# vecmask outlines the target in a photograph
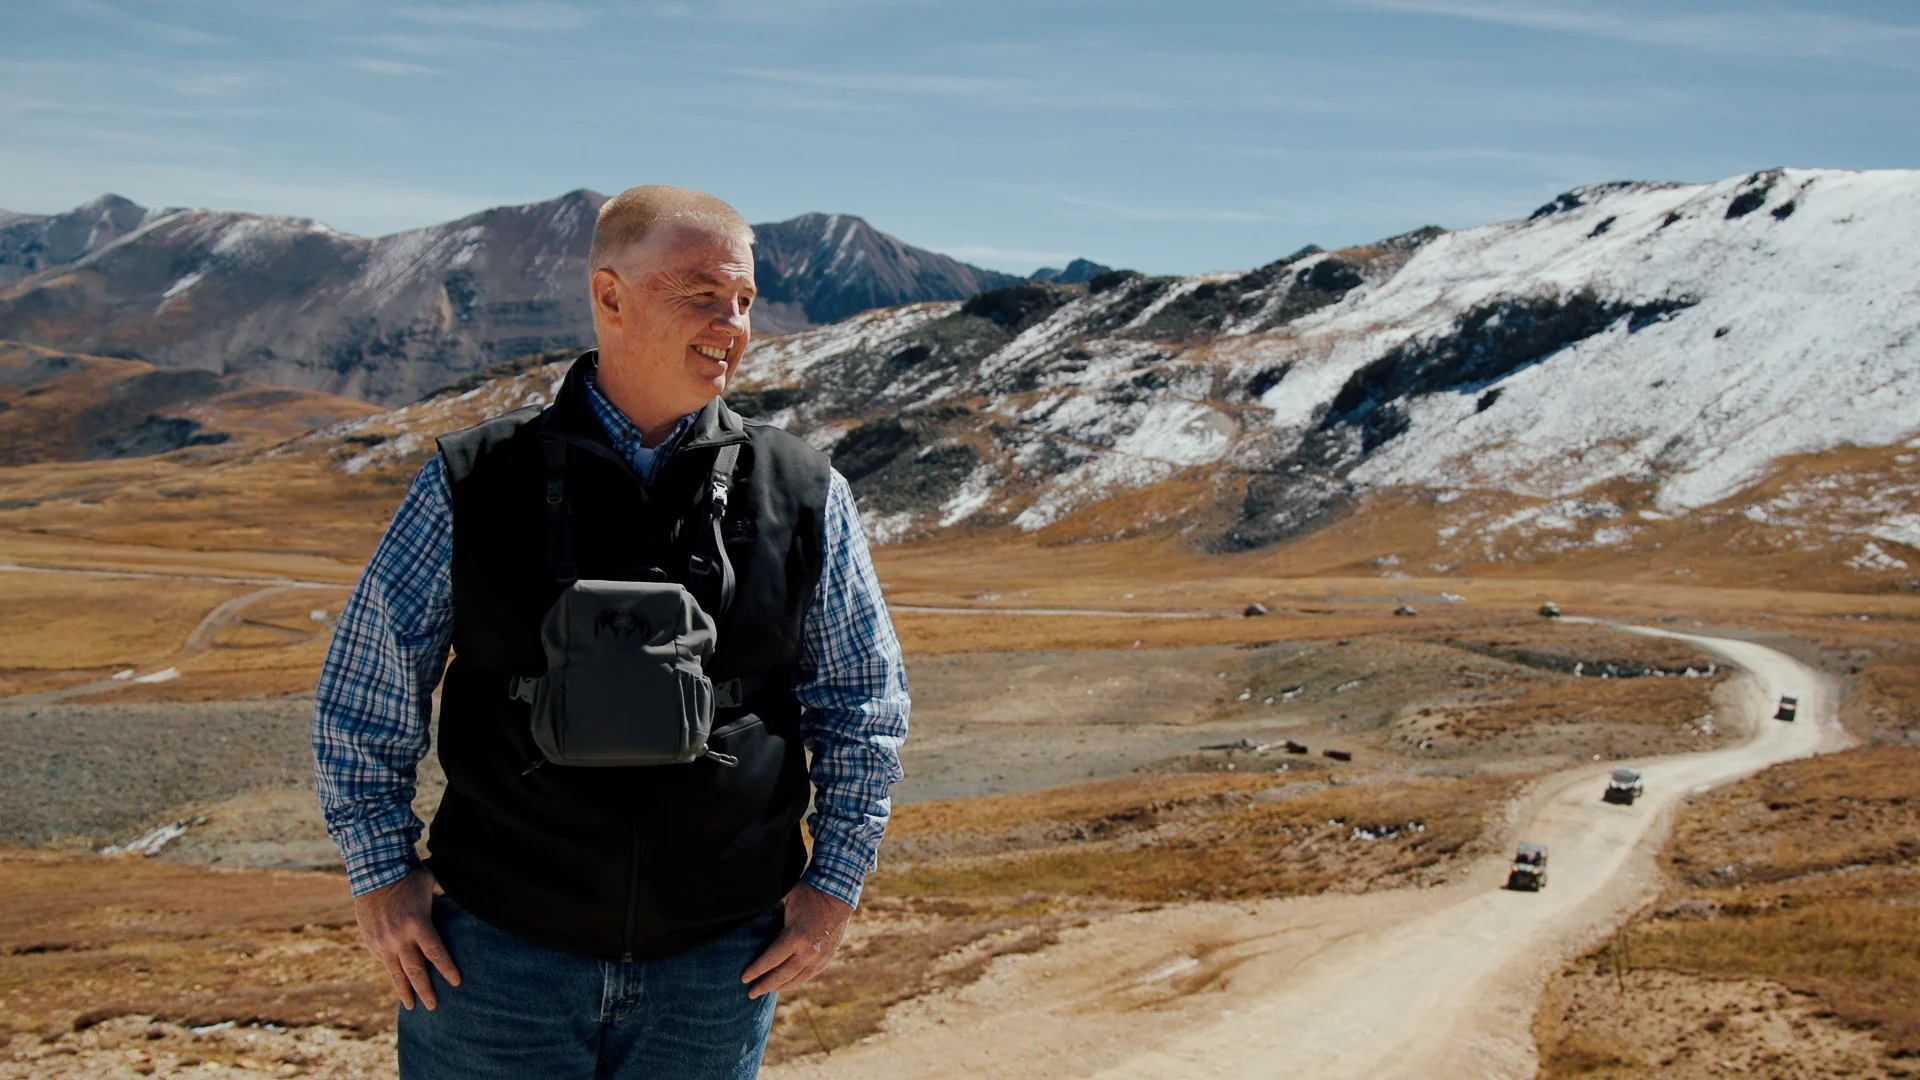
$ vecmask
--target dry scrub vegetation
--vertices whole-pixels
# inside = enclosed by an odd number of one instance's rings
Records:
[[[1906,628],[1880,627],[1868,648],[1857,635],[1829,640],[1857,660],[1842,717],[1866,745],[1849,751],[1783,764],[1683,806],[1665,857],[1671,883],[1661,900],[1614,942],[1572,966],[1551,988],[1536,1021],[1545,1076],[1642,1075],[1652,1065],[1668,1076],[1720,1075],[1723,1060],[1781,1077],[1879,1071],[1896,1078],[1920,1071],[1920,873],[1920,682]]]
[[[1512,782],[1492,779],[1327,786],[1333,777],[1299,780],[1273,773],[1221,780],[1214,791],[1158,798],[1153,785],[1107,780],[1091,800],[1079,812],[1034,817],[1025,824],[1044,827],[1039,837],[1018,826],[956,828],[937,843],[915,843],[911,826],[903,830],[903,849],[873,880],[882,894],[918,897],[1018,897],[1032,894],[1157,903],[1302,895],[1430,883],[1481,834],[1489,806],[1511,794]],[[915,859],[915,848],[947,851]],[[903,826],[917,807],[906,807]],[[935,813],[954,809],[932,804]]]

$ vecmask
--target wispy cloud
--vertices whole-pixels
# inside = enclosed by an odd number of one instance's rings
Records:
[[[1175,222],[1225,224],[1236,223],[1272,223],[1285,219],[1267,211],[1184,205],[1177,199],[1164,204],[1145,204],[1122,200],[1091,196],[1036,186],[990,182],[982,185],[989,189],[1022,196],[1039,201],[1052,202],[1094,212],[1114,219],[1143,222]]]
[[[257,81],[255,77],[247,74],[224,73],[220,74],[200,74],[173,79],[168,83],[177,93],[197,97],[222,97],[249,90]]]
[[[992,76],[965,75],[832,72],[761,68],[737,68],[730,71],[734,75],[785,84],[864,92],[957,95],[999,94],[1021,89],[1028,84],[1023,79]]]
[[[647,5],[643,10],[653,17],[677,20],[714,20],[737,23],[787,24],[816,22],[826,17],[878,7],[929,6],[928,0],[717,0],[706,0],[696,3],[689,0],[664,0]]]
[[[1513,173],[1555,177],[1571,175],[1589,178],[1609,175],[1620,167],[1616,161],[1587,154],[1469,147],[1350,149],[1315,146],[1286,148],[1231,147],[1221,151],[1229,156],[1258,160],[1312,163],[1322,168],[1337,164],[1361,164],[1371,167],[1386,166],[1430,170],[1498,168]]]
[[[417,64],[374,57],[357,57],[346,61],[351,66],[371,73],[395,76],[406,76],[442,73],[437,69]]]
[[[1486,23],[1731,54],[1889,60],[1904,68],[1920,64],[1914,50],[1920,46],[1920,24],[1876,22],[1835,11],[1751,6],[1727,13],[1622,12],[1564,0],[1346,0],[1348,6],[1461,19]]]
[[[570,31],[582,29],[595,21],[598,13],[575,5],[544,0],[531,0],[524,3],[466,6],[410,6],[393,9],[394,16],[425,25],[440,27],[466,27],[511,31]]]
[[[400,33],[388,32],[347,39],[354,45],[419,56],[444,56],[478,51],[486,47],[481,41],[468,35],[454,32],[426,33]]]
[[[1036,250],[979,245],[942,246],[938,249],[952,257],[967,261],[1013,265],[1051,266],[1060,267],[1081,256],[1072,252]]]
[[[129,28],[150,37],[175,44],[188,45],[221,44],[229,39],[200,29],[152,19],[134,13],[104,0],[59,0],[59,7],[70,13],[87,17],[116,26]]]

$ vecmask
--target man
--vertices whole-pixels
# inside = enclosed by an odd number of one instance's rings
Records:
[[[910,710],[904,669],[847,485],[820,452],[775,427],[743,421],[719,400],[748,343],[754,287],[751,229],[725,202],[685,189],[640,186],[609,200],[596,221],[588,282],[598,349],[577,360],[550,407],[523,409],[445,438],[403,502],[342,614],[316,691],[313,733],[318,790],[330,833],[344,854],[364,944],[388,968],[398,1001],[402,1077],[754,1077],[780,990],[800,985],[830,960],[876,859]],[[720,533],[738,580],[705,672],[743,700],[718,700],[711,744],[733,761],[587,769],[550,763],[529,734],[529,707],[514,687],[546,670],[540,620],[568,580],[686,580],[689,537],[715,524],[691,515],[729,445],[740,448]],[[413,848],[422,826],[409,804],[444,668],[438,752],[449,782],[420,863]],[[799,831],[812,795],[810,860]]]

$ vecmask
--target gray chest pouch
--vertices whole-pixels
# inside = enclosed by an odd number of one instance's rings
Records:
[[[737,706],[752,687],[731,679],[716,688],[704,670],[717,642],[716,619],[731,603],[735,583],[719,530],[739,450],[738,444],[721,447],[695,513],[686,584],[656,581],[578,580],[573,557],[565,490],[565,442],[545,432],[549,558],[562,591],[543,618],[540,637],[548,668],[543,676],[511,679],[509,693],[530,704],[530,733],[547,762],[565,766],[618,767],[682,764],[706,757],[728,766],[738,762],[707,747],[716,707]]]

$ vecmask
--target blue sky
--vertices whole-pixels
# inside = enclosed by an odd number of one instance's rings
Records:
[[[906,241],[1018,273],[1077,255],[1162,273],[1253,267],[1311,242],[1339,247],[1433,223],[1458,228],[1521,215],[1571,185],[1625,178],[1711,180],[1774,164],[1868,168],[1920,165],[1920,5],[1902,2],[1715,0],[1326,0],[1290,2],[767,0],[601,4],[554,1],[495,4],[65,0],[0,8],[0,208],[54,212],[110,190],[149,205],[198,205],[315,217],[345,231],[372,235],[454,218],[488,206],[659,181],[711,190],[761,222],[815,210],[855,213]]]

